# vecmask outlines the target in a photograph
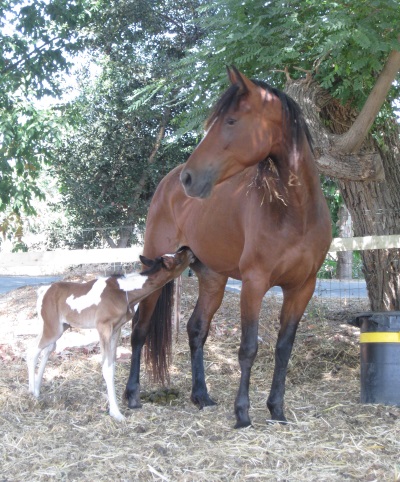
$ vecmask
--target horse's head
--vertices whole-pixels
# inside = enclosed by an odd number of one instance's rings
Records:
[[[193,152],[187,161],[181,173],[181,181],[188,196],[204,198],[209,196],[214,185],[261,161],[276,151],[281,143],[282,139],[282,105],[280,99],[271,90],[266,89],[247,78],[234,67],[228,70],[228,74],[231,84],[217,103],[206,124],[206,135]]]

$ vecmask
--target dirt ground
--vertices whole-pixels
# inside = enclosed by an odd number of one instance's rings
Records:
[[[182,316],[178,339],[174,344],[170,386],[166,389],[152,384],[142,370],[143,409],[130,411],[121,398],[129,372],[130,350],[129,342],[130,326],[125,327],[118,354],[116,388],[121,410],[128,417],[124,423],[115,422],[108,414],[105,384],[102,378],[96,334],[88,331],[65,333],[48,363],[39,400],[28,394],[25,349],[39,331],[36,313],[36,288],[26,287],[0,296],[0,482],[23,481],[266,481],[400,481],[400,407],[360,404],[359,359],[358,330],[346,324],[354,315],[354,309],[328,306],[316,300],[311,302],[300,325],[288,372],[285,402],[286,415],[290,422],[286,425],[268,423],[267,398],[272,375],[274,347],[278,330],[279,298],[264,302],[261,315],[259,352],[253,369],[250,389],[252,427],[234,431],[233,404],[240,377],[237,355],[240,332],[238,294],[228,292],[212,326],[205,353],[207,381],[210,395],[218,402],[217,406],[199,411],[190,401],[191,373],[185,325],[197,298],[196,278],[183,277]]]

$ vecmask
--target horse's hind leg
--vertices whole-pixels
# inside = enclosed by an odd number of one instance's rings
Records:
[[[199,279],[199,295],[195,309],[188,322],[187,327],[191,355],[192,377],[192,386],[191,399],[194,404],[198,405],[200,409],[206,406],[215,405],[215,402],[209,397],[205,380],[203,353],[203,347],[208,335],[210,324],[213,316],[221,304],[224,294],[227,277],[220,275],[209,270],[198,263],[193,268]]]
[[[310,277],[301,289],[291,290],[283,290],[284,296],[280,319],[280,329],[276,345],[275,354],[275,365],[270,394],[267,402],[267,406],[271,414],[271,420],[282,422],[286,422],[283,408],[287,367],[292,350],[298,325],[301,318],[314,291],[316,281],[315,277]]]

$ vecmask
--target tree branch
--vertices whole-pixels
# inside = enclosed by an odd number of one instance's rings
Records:
[[[170,117],[170,108],[166,105],[160,125],[152,151],[149,156],[147,163],[148,167],[154,163],[162,141],[165,135],[165,131]],[[137,184],[132,197],[132,201],[129,206],[128,211],[130,213],[134,212],[136,203],[140,196],[142,192],[148,177],[148,171],[144,169],[142,176]]]
[[[385,65],[378,78],[359,115],[349,130],[338,139],[336,146],[342,153],[353,153],[359,150],[375,119],[381,107],[385,100],[393,82],[397,74],[400,70],[400,51],[394,49],[389,55]],[[400,42],[400,34],[398,38]]]
[[[356,153],[344,153],[338,150],[337,146],[342,136],[331,132],[322,124],[319,112],[332,100],[328,92],[322,89],[316,81],[306,83],[301,79],[291,82],[286,85],[285,91],[300,104],[314,141],[314,150],[316,162],[319,170],[322,174],[339,179],[357,181],[384,180],[384,172],[382,160],[379,151],[370,148],[366,148]]]

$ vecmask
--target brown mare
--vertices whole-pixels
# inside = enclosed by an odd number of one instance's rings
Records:
[[[205,136],[186,162],[169,173],[158,186],[149,210],[146,230],[144,255],[153,257],[182,245],[189,245],[198,260],[191,268],[197,273],[199,284],[199,298],[187,326],[191,354],[192,376],[191,400],[201,408],[215,403],[210,397],[206,386],[203,359],[203,348],[213,316],[221,304],[228,277],[242,280],[241,303],[241,339],[239,353],[241,379],[234,407],[237,421],[235,428],[249,426],[249,389],[251,369],[258,350],[258,323],[261,304],[265,293],[273,286],[281,286],[284,295],[275,354],[275,365],[271,389],[267,403],[272,420],[286,422],[283,407],[287,367],[298,324],[313,293],[317,274],[331,243],[331,228],[329,212],[320,187],[318,172],[314,162],[308,129],[297,104],[283,93],[262,82],[250,80],[233,68],[228,70],[231,85],[220,98],[207,122]],[[140,407],[139,381],[140,352],[150,327],[164,321],[151,317],[160,292],[156,292],[139,304],[139,316],[132,334],[132,365],[126,391],[129,408]]]
[[[39,289],[37,309],[39,318],[43,321],[42,331],[34,345],[28,351],[27,360],[29,379],[29,391],[39,398],[43,374],[50,354],[55,348],[57,341],[69,326],[77,328],[96,328],[99,334],[101,351],[103,356],[102,368],[103,376],[106,382],[111,416],[120,421],[124,419],[118,407],[115,391],[114,382],[116,351],[121,329],[124,324],[132,319],[135,305],[155,290],[159,289],[181,274],[195,259],[190,249],[183,247],[173,254],[158,257],[154,260],[141,256],[141,261],[148,269],[140,273],[132,273],[125,276],[100,278],[85,283],[67,282],[57,282]],[[36,368],[39,357],[43,353],[37,375]]]

